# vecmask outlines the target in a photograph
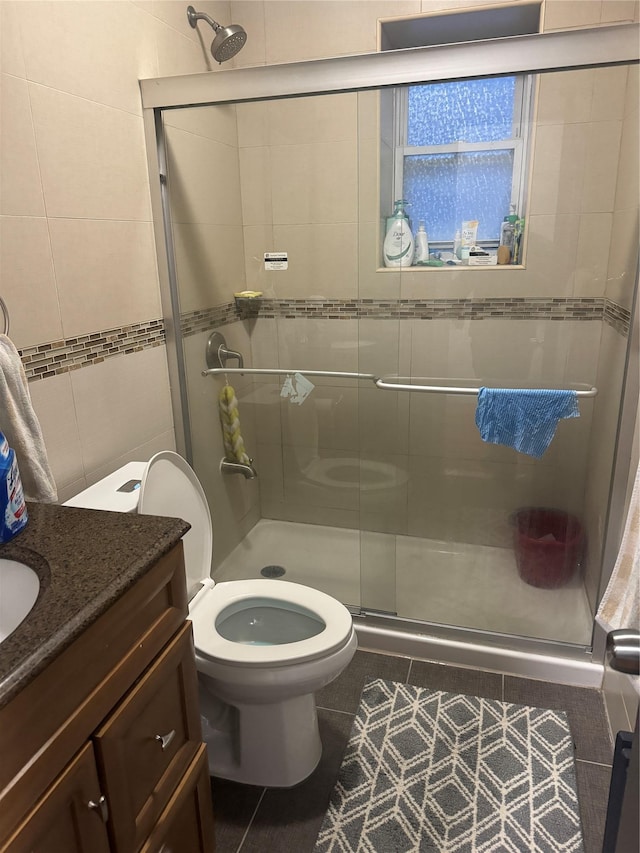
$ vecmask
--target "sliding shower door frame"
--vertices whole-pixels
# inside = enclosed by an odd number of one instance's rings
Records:
[[[404,84],[467,79],[523,73],[534,74],[640,63],[640,24],[620,24],[594,28],[554,32],[290,63],[140,80],[159,279],[163,313],[177,450],[192,463],[190,418],[184,376],[179,302],[171,218],[168,196],[163,114],[165,110],[326,94],[377,90]],[[561,654],[574,659],[577,666],[589,668],[588,684],[593,680],[591,648],[577,647],[573,649],[550,641],[508,638],[524,652],[540,653],[540,660],[557,659]],[[385,629],[379,617],[372,617],[373,635],[385,635],[389,651],[398,651],[396,634],[405,629],[409,621],[390,618]],[[488,635],[463,628],[465,639],[473,640],[479,648],[486,646]],[[422,637],[426,626],[446,637],[453,629],[421,623]]]

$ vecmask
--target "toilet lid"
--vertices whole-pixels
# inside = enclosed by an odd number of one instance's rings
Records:
[[[140,514],[180,518],[192,526],[183,538],[188,593],[192,592],[195,586],[204,579],[210,577],[213,539],[211,518],[207,500],[201,485],[194,471],[180,455],[171,451],[161,451],[150,459],[142,476],[138,509]]]

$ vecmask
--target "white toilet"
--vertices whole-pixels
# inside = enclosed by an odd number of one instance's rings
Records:
[[[155,455],[148,464],[133,461],[66,502],[69,506],[177,517],[189,522],[192,528],[184,537],[185,563],[189,596],[189,617],[193,623],[203,736],[207,743],[210,774],[258,786],[291,787],[306,778],[317,766],[321,753],[314,692],[335,679],[352,659],[358,644],[349,611],[334,598],[303,585],[269,578],[215,583],[210,576],[213,539],[211,517],[202,487],[191,467],[176,453],[164,451]]]

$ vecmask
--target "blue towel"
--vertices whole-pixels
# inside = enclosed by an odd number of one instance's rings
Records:
[[[530,389],[491,389],[483,387],[479,390],[476,414],[476,424],[484,441],[491,443],[505,445],[537,458],[541,457],[550,444],[555,434],[558,422],[562,418],[580,417],[575,391],[566,390]]]

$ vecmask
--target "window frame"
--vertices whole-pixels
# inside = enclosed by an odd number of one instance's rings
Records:
[[[409,86],[427,85],[431,84],[409,84],[393,89],[393,138],[394,142],[393,199],[404,198],[404,161],[407,156],[435,154],[450,154],[480,151],[513,150],[514,154],[510,204],[514,206],[520,216],[524,216],[528,179],[528,165],[532,139],[534,99],[536,75],[517,73],[509,76],[515,77],[514,105],[512,123],[512,135],[507,139],[473,143],[457,141],[446,144],[426,146],[412,146],[407,144],[408,128],[408,96]],[[477,241],[483,247],[494,248],[499,245],[499,234],[494,239]],[[446,241],[429,241],[436,248],[452,248],[454,239]],[[489,76],[477,79],[491,79]]]

